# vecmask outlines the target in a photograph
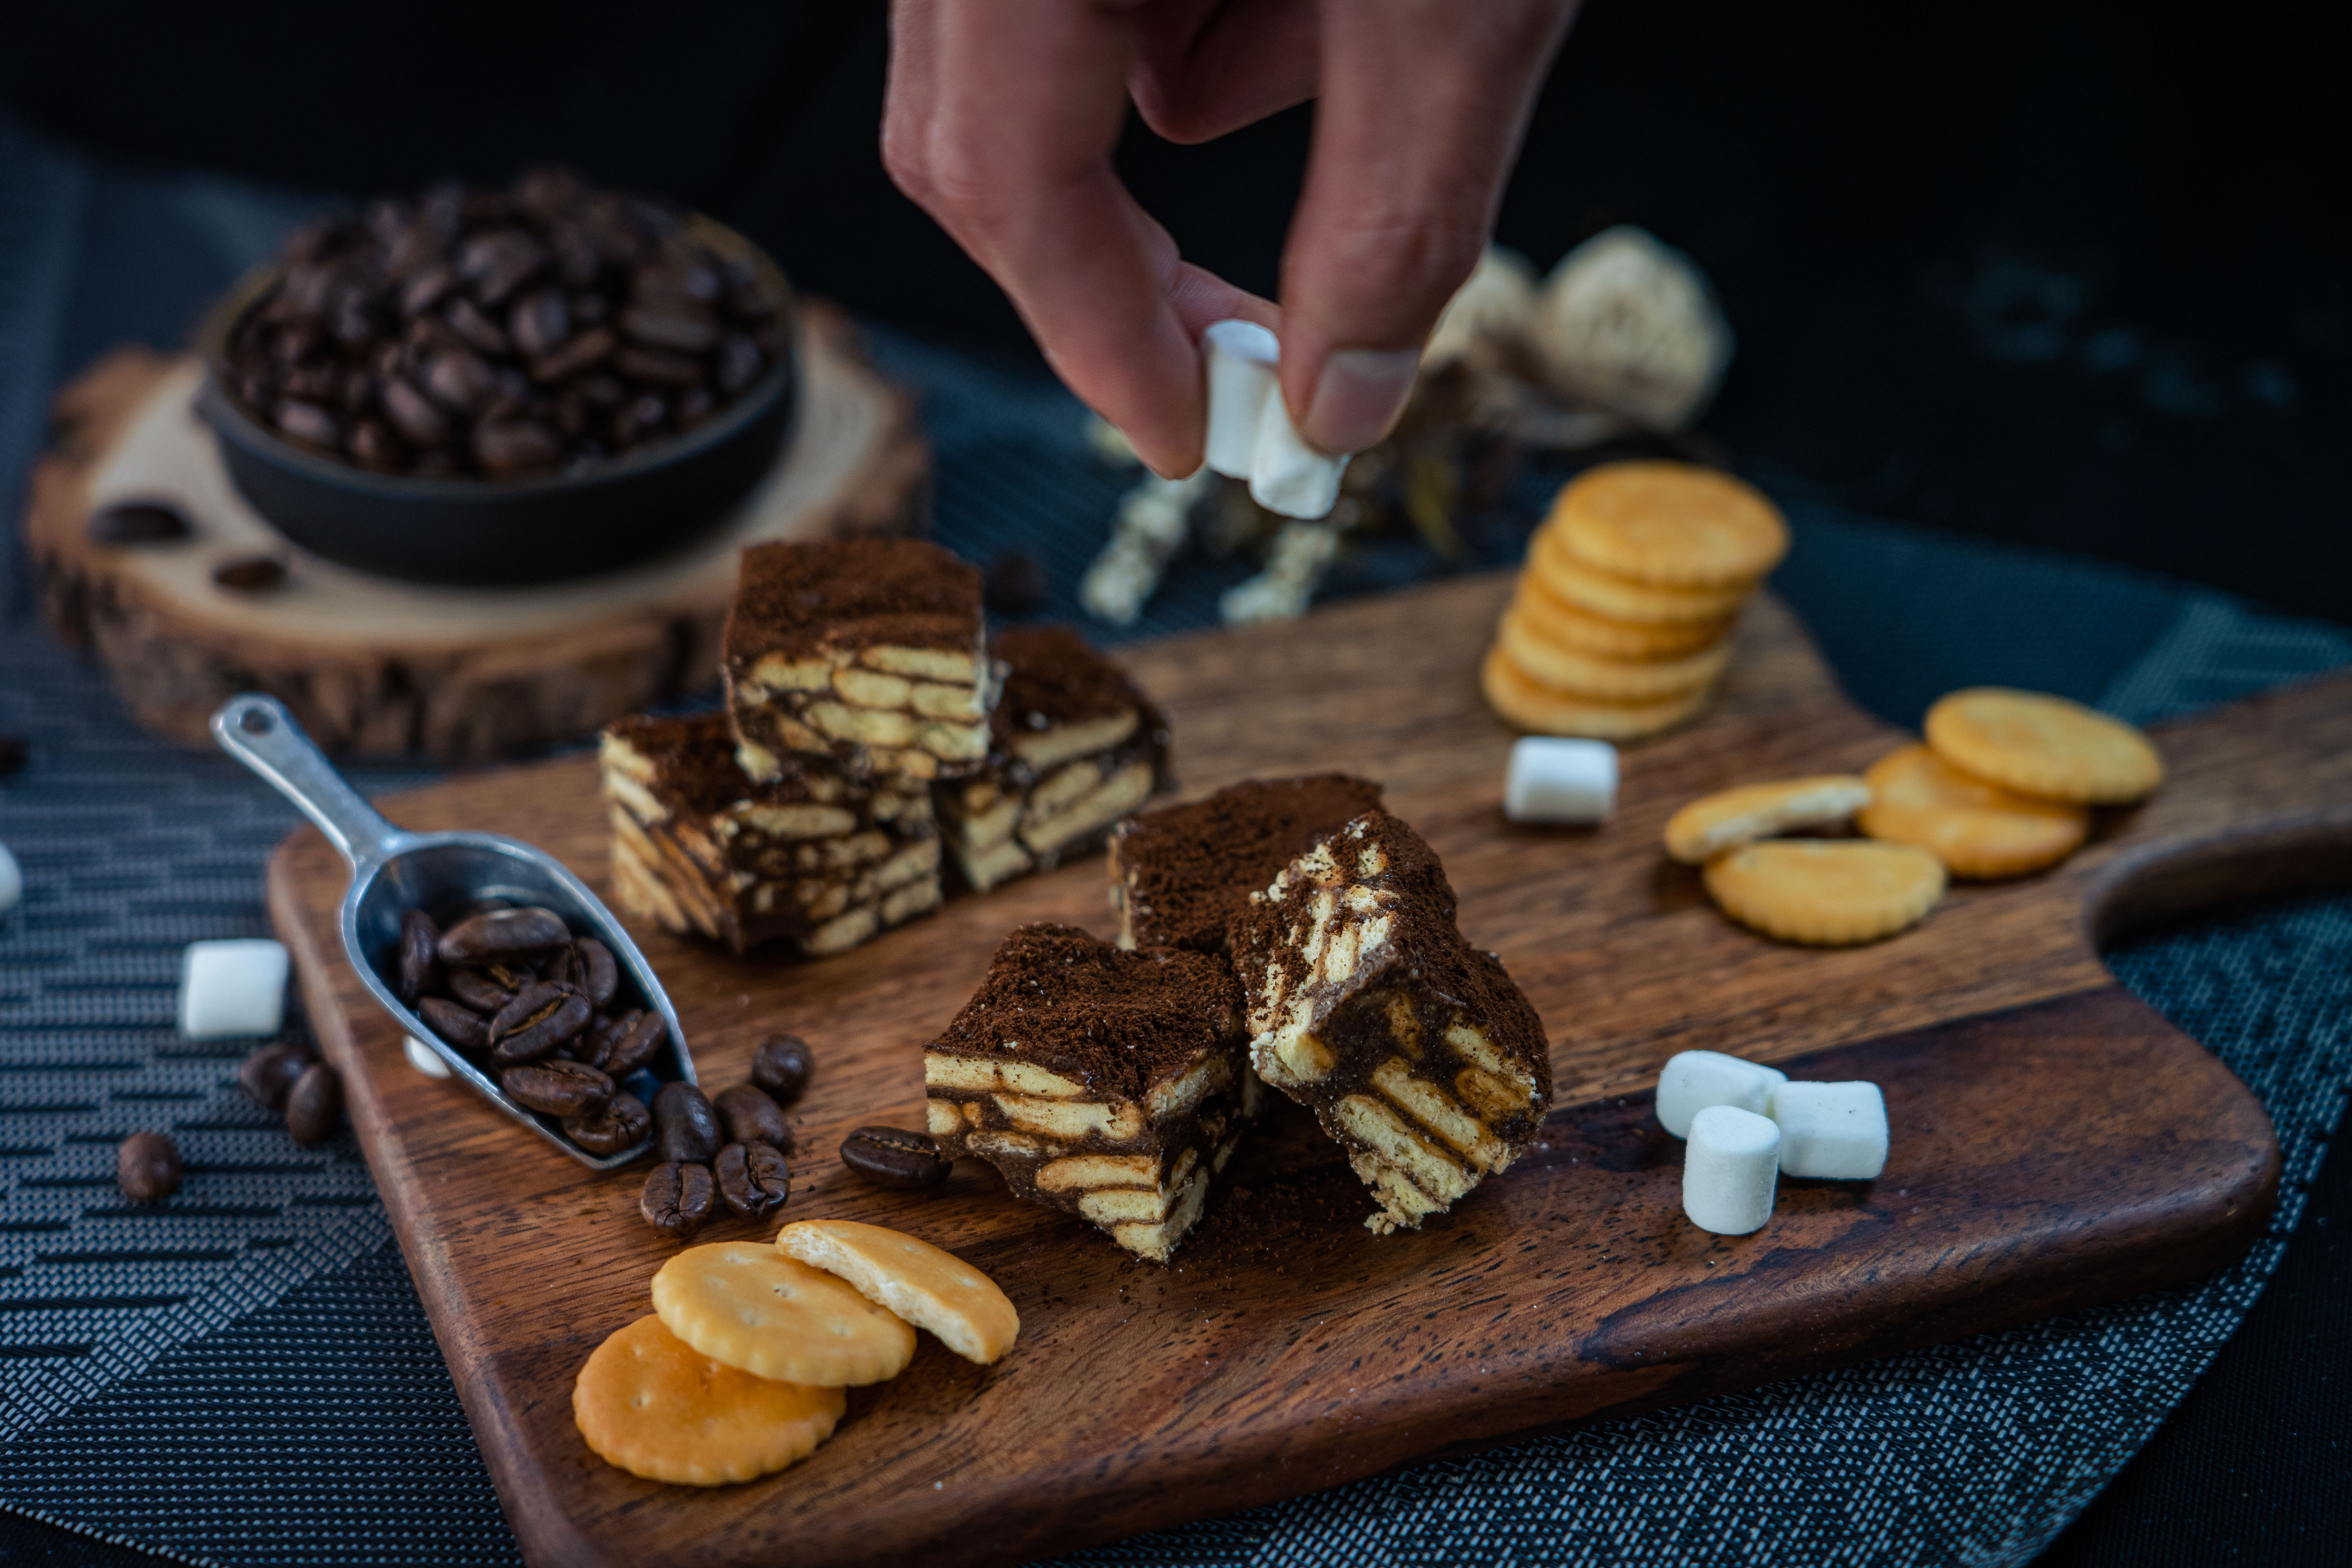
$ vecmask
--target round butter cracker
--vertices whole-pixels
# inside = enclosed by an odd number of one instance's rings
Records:
[[[1865,775],[1871,790],[1871,803],[1859,814],[1858,826],[1873,838],[1920,847],[1937,855],[1954,877],[1988,880],[2021,876],[2063,861],[2084,842],[2090,819],[2087,807],[2021,795],[1962,772],[1925,745],[1905,745],[1874,763]]]
[[[1727,588],[1651,585],[1605,573],[1575,559],[1549,525],[1537,531],[1526,570],[1559,598],[1588,613],[1618,621],[1682,626],[1719,622],[1736,614],[1750,594],[1748,584]]]
[[[1522,573],[1510,608],[1550,640],[1600,658],[1638,661],[1678,658],[1699,652],[1728,639],[1736,625],[1736,614],[1715,620],[1668,624],[1614,620],[1578,607],[1559,597],[1532,572]]]
[[[660,1321],[676,1336],[710,1359],[763,1378],[830,1386],[869,1384],[893,1377],[912,1360],[915,1334],[908,1324],[835,1276],[803,1264],[764,1243],[729,1242],[691,1247],[673,1257],[652,1279],[652,1298]]]
[[[1753,487],[1717,470],[1674,461],[1645,460],[1609,463],[1586,471],[1562,489],[1547,524],[1576,560],[1613,576],[1659,587],[1748,589],[1780,563],[1789,548],[1789,531],[1778,509]]]
[[[2029,795],[2089,805],[2126,805],[2145,798],[2163,782],[2162,760],[2150,741],[2134,727],[2060,696],[1985,686],[1949,693],[1930,707],[1924,726],[1928,744],[1945,759],[1969,773]]]
[[[1012,1348],[1019,1331],[1019,1314],[1003,1290],[987,1276],[944,1249],[884,1226],[851,1221],[821,1220],[790,1223],[782,1228],[773,1244],[789,1257],[845,1279],[861,1294],[917,1328],[929,1331],[954,1352],[982,1365],[996,1361]]]
[[[1752,841],[1808,828],[1843,824],[1871,801],[1870,789],[1862,777],[1850,774],[1828,774],[1748,784],[1706,795],[1684,805],[1668,822],[1664,832],[1664,847],[1675,859],[1700,865],[1721,852]]]
[[[1709,860],[1704,873],[1706,885],[1720,909],[1734,921],[1777,940],[1822,946],[1856,945],[1893,935],[1924,920],[1940,900],[1947,882],[1944,866],[1934,855],[1916,847],[1868,840],[1773,839],[1747,844]]]
[[[1600,657],[1548,637],[1541,622],[1513,608],[1506,611],[1497,629],[1497,641],[1517,665],[1534,679],[1556,689],[1608,702],[1650,702],[1685,696],[1711,685],[1722,673],[1730,655],[1728,646],[1721,643],[1679,658],[1633,660]]]
[[[761,1379],[699,1353],[670,1333],[656,1317],[644,1317],[614,1332],[592,1353],[576,1378],[572,1402],[576,1426],[592,1450],[609,1463],[644,1479],[679,1485],[713,1486],[746,1481],[783,1469],[812,1452],[832,1434],[846,1405],[844,1390]]]
[[[1490,648],[1481,671],[1482,690],[1491,708],[1507,721],[1532,732],[1619,742],[1633,741],[1667,730],[1696,716],[1711,694],[1711,688],[1671,699],[1644,703],[1615,703],[1597,700],[1548,687],[1523,671],[1500,647]]]

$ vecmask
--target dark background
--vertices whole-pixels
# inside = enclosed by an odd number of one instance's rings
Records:
[[[1706,429],[1754,478],[1878,515],[2097,556],[2241,593],[2277,607],[2352,621],[2352,532],[2338,487],[2352,414],[2352,229],[2345,212],[2347,93],[2318,4],[2290,0],[2200,7],[2084,0],[1899,9],[1852,1],[1781,8],[1706,0],[1593,0],[1578,24],[1538,110],[1498,235],[1543,266],[1608,222],[1636,221],[1692,255],[1715,280],[1739,342]],[[444,5],[144,8],[84,2],[12,15],[0,57],[0,97],[22,120],[129,163],[196,164],[361,195],[453,173],[491,182],[543,157],[699,205],[761,238],[803,286],[917,331],[1029,353],[1003,297],[883,176],[877,150],[886,39],[878,4]],[[2352,1173],[2337,1160],[2324,1173],[2296,1246],[2211,1377],[2045,1561],[2065,1564],[2336,1561],[2352,1508],[2346,1391],[2305,1372],[2316,1345],[2342,1335]],[[1135,129],[1119,153],[1129,180],[1194,259],[1268,294],[1312,122],[1302,109],[1204,148],[1174,148]],[[0,1520],[0,1561],[115,1562],[117,1550]]]

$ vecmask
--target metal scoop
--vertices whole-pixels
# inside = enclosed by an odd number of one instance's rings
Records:
[[[278,700],[250,692],[231,699],[213,714],[209,727],[221,748],[271,784],[305,813],[352,865],[352,879],[341,906],[339,926],[347,960],[379,1004],[402,1029],[446,1061],[454,1074],[509,1116],[585,1165],[601,1170],[623,1167],[646,1151],[650,1139],[608,1157],[593,1155],[562,1137],[554,1120],[518,1103],[471,1060],[440,1038],[400,998],[384,975],[397,946],[403,915],[412,908],[439,912],[489,898],[549,908],[578,933],[593,935],[613,952],[625,976],[667,1025],[672,1070],[663,1073],[659,1055],[652,1065],[656,1078],[697,1081],[678,1018],[657,977],[624,927],[581,880],[546,851],[504,836],[475,832],[412,833],[394,826],[354,791]]]

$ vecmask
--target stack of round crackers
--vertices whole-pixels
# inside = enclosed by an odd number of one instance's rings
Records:
[[[772,1244],[730,1241],[689,1248],[670,1259],[651,1282],[655,1312],[614,1331],[591,1355],[574,1382],[574,1422],[590,1447],[607,1462],[647,1479],[702,1487],[748,1481],[795,1464],[831,1436],[845,1408],[845,1389],[894,1378],[913,1360],[917,1328],[928,1329],[956,1353],[985,1365],[1008,1352],[1019,1332],[1018,1312],[992,1280],[950,1253],[897,1231],[857,1222],[827,1220],[788,1224]]]
[[[1666,461],[1626,461],[1595,467],[1564,487],[1531,543],[1528,562],[1482,668],[1482,686],[1490,706],[1507,721],[1530,731],[1621,742],[1649,736],[1691,719],[1704,707],[1729,661],[1731,638],[1741,607],[1786,553],[1789,531],[1777,508],[1752,487],[1717,470]]]
[[[1973,688],[1948,694],[1929,709],[1925,743],[1898,746],[1861,775],[1834,774],[1743,785],[1693,801],[1665,826],[1665,847],[1675,859],[1705,867],[1705,883],[1718,907],[1738,922],[1779,940],[1819,945],[1851,945],[1895,934],[1925,919],[1943,897],[1948,879],[1999,881],[2059,865],[2087,840],[2093,807],[2133,805],[2154,792],[2164,777],[2162,760],[2148,738],[2126,723],[2062,698],[2003,688]],[[1838,827],[1851,821],[1863,838],[1780,838],[1779,835]]]

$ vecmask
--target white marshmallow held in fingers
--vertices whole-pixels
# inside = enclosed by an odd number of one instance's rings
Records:
[[[20,901],[23,885],[21,869],[16,858],[5,844],[0,844],[0,915],[5,915]]]
[[[1307,444],[1293,426],[1286,404],[1278,392],[1264,404],[1250,488],[1251,499],[1268,510],[1294,518],[1315,519],[1328,515],[1336,506],[1349,456],[1328,456]]]
[[[185,948],[178,1013],[181,1033],[196,1039],[275,1034],[282,1025],[289,963],[287,950],[276,941],[260,939],[197,942]]]
[[[1730,1106],[1756,1115],[1769,1115],[1772,1092],[1788,1081],[1784,1072],[1722,1053],[1693,1049],[1674,1055],[1661,1071],[1655,1096],[1655,1111],[1664,1129],[1674,1137],[1687,1138],[1696,1114],[1712,1106]]]
[[[1883,1173],[1889,1148],[1889,1128],[1883,1093],[1876,1084],[1865,1081],[1829,1082],[1789,1081],[1775,1087],[1768,1111],[1782,1133],[1780,1168],[1790,1176],[1845,1181],[1872,1180]]]
[[[420,1074],[430,1078],[446,1079],[452,1076],[452,1069],[428,1045],[413,1036],[404,1036],[404,1053],[410,1066]]]
[[[1278,404],[1278,342],[1274,332],[1255,322],[1234,319],[1213,322],[1203,331],[1207,382],[1207,429],[1205,464],[1216,473],[1245,480],[1253,479],[1263,410],[1269,398]]]
[[[1619,774],[1617,748],[1606,742],[1580,739],[1528,736],[1516,741],[1508,761],[1504,795],[1504,813],[1514,822],[1532,824],[1592,825],[1606,821],[1613,813]]]
[[[1771,1119],[1733,1106],[1717,1105],[1701,1110],[1690,1123],[1683,1184],[1685,1215],[1700,1229],[1721,1235],[1746,1235],[1759,1229],[1771,1216],[1775,1201],[1781,1133]]]

